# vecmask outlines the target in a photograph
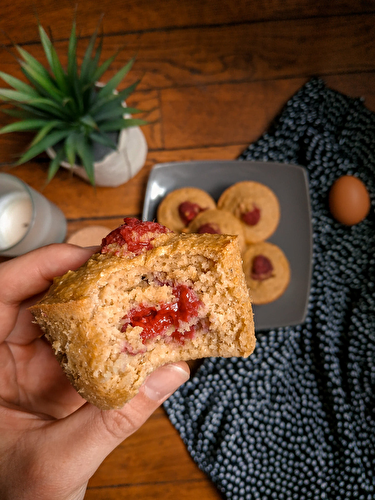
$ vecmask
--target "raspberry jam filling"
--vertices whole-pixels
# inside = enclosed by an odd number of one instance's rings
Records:
[[[197,233],[201,234],[205,233],[214,234],[221,234],[220,228],[219,228],[218,224],[214,223],[208,223],[204,224],[198,228]]]
[[[111,232],[102,240],[101,251],[102,254],[108,254],[120,256],[128,253],[132,253],[138,255],[153,248],[152,241],[160,234],[170,233],[171,231],[165,227],[157,223],[151,222],[143,222],[135,218],[125,218],[123,224]]]
[[[246,212],[242,213],[241,216],[242,221],[246,224],[252,226],[256,225],[259,221],[260,220],[261,212],[259,208],[255,205],[254,204],[253,209],[253,210]]]
[[[144,344],[158,336],[163,337],[171,326],[176,329],[171,336],[176,341],[183,344],[186,339],[190,339],[194,337],[195,327],[193,326],[188,330],[184,332],[177,331],[183,324],[189,322],[198,316],[198,311],[202,304],[195,291],[185,285],[177,285],[173,287],[173,293],[176,300],[156,306],[141,305],[131,310],[123,319],[123,325],[120,332],[125,332],[129,324],[133,327],[139,326],[143,329],[140,335],[143,344]]]
[[[273,268],[271,261],[263,255],[258,255],[253,258],[251,273],[251,278],[254,280],[262,281],[267,279],[272,276]]]
[[[189,201],[185,201],[180,204],[178,208],[179,215],[182,221],[187,225],[201,212],[205,210],[206,209],[202,208],[197,204]]]

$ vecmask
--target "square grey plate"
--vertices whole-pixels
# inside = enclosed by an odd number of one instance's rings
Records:
[[[254,306],[255,327],[258,331],[302,323],[306,316],[309,296],[312,266],[312,236],[311,213],[307,174],[304,168],[294,165],[269,162],[237,161],[193,161],[191,162],[156,164],[150,174],[147,186],[143,210],[143,220],[156,220],[157,207],[166,194],[173,190],[186,186],[198,187],[208,192],[216,201],[224,190],[235,183],[246,180],[254,180],[269,186],[275,193],[279,200],[281,209],[280,223],[276,231],[268,240],[281,248],[289,260],[291,268],[291,281],[285,293],[278,299],[270,304]]]

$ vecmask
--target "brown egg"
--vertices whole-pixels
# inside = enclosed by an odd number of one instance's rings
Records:
[[[353,176],[346,175],[336,180],[331,189],[329,195],[329,207],[333,217],[341,223],[350,226],[358,223],[366,217],[370,209],[370,199],[368,191],[362,181]]]

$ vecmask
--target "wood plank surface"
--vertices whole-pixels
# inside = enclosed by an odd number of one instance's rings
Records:
[[[205,474],[197,468],[172,425],[166,418],[150,418],[141,429],[126,440],[109,455],[97,473],[90,482],[91,487],[101,487],[110,485],[129,484],[133,483],[138,484],[149,482],[150,471],[153,476],[158,476],[160,480],[164,482],[198,480],[205,480]]]
[[[223,498],[214,486],[214,485],[206,480],[190,480],[188,481],[158,482],[147,484],[136,485],[132,484],[108,488],[92,489],[89,485],[85,498],[87,500],[155,500],[159,499],[168,500],[193,500],[197,499],[214,500],[219,500]]]
[[[150,32],[142,34],[118,35],[105,38],[103,58],[107,57],[124,44],[127,45],[106,75],[106,80],[137,52],[137,61],[128,80],[128,85],[138,78],[142,78],[139,89],[158,89],[179,86],[203,85],[211,83],[276,79],[320,74],[347,73],[375,70],[375,14],[293,20],[261,22],[253,24],[228,25]],[[0,53],[3,71],[22,77],[22,75],[15,58],[7,49],[3,48]],[[36,57],[43,60],[42,49],[38,43],[24,46]],[[61,58],[66,65],[67,41],[55,43]],[[80,44],[78,52],[82,59],[86,44]]]
[[[104,14],[104,26],[106,35],[119,33],[140,32],[187,27],[263,21],[268,20],[295,19],[330,16],[341,16],[356,13],[361,14],[375,12],[375,0],[349,2],[345,0],[328,1],[324,0],[266,0],[245,0],[241,1],[223,0],[219,2],[211,0],[164,0],[155,4],[155,0],[129,0],[125,3],[120,0],[103,0],[99,2],[78,2],[77,7],[77,23],[82,37],[89,37],[96,28],[99,17]],[[56,0],[22,0],[22,13],[25,20],[20,31],[18,3],[10,0],[3,0],[0,24],[7,35],[17,42],[23,43],[37,40],[36,13],[39,17],[41,22],[51,29],[55,39],[68,39],[74,7],[74,2],[60,2],[57,9]],[[4,43],[10,42],[3,32]]]
[[[161,101],[164,123],[164,141],[166,149],[172,149],[202,146],[207,143],[212,146],[224,144],[228,145],[240,142],[252,143],[265,132],[288,99],[305,83],[306,79],[293,79],[264,82],[229,83],[187,88],[168,89],[161,91]],[[228,128],[228,122],[233,124]]]
[[[22,179],[62,209],[68,221],[68,237],[81,228],[98,224],[113,229],[126,216],[140,216],[149,172],[155,164],[176,161],[235,159],[247,146],[265,132],[291,96],[312,76],[322,77],[329,87],[356,98],[361,97],[368,108],[375,112],[375,0],[349,2],[345,0],[236,0],[164,0],[157,3],[153,0],[101,0],[87,0],[78,4],[77,22],[82,40],[79,46],[79,58],[82,59],[87,39],[96,27],[99,16],[104,13],[104,41],[103,58],[109,57],[116,49],[125,44],[124,50],[106,76],[106,81],[136,52],[137,64],[121,88],[142,76],[142,83],[128,101],[128,105],[140,107],[150,124],[142,128],[149,147],[146,164],[134,178],[117,188],[94,188],[65,170],[60,170],[53,181],[45,187],[48,158],[42,155],[22,166],[11,169],[11,164],[26,147],[31,136],[26,134],[0,135],[0,172],[8,172]],[[90,481],[85,499],[89,500],[180,499],[220,500],[222,496],[201,470],[196,466],[163,409],[158,409],[143,427],[109,455]],[[13,54],[9,37],[43,60],[42,50],[38,40],[34,10],[46,27],[50,27],[64,62],[73,11],[73,2],[57,2],[53,0],[3,0],[0,16],[0,44],[0,70],[23,78]],[[9,121],[0,113],[0,127]]]
[[[214,144],[225,145],[241,142],[251,142],[261,135],[281,109],[286,100],[307,80],[304,78],[272,81],[203,86],[154,91],[136,92],[129,100],[129,106],[136,106],[146,112],[139,116],[149,121],[148,125],[142,128],[147,140],[150,151],[159,150],[163,156],[165,150],[178,149],[186,147],[198,148],[202,145],[211,148]],[[375,72],[325,76],[324,80],[329,87],[356,98],[361,97],[368,108],[375,111]],[[26,148],[32,135],[24,133],[0,135],[0,165],[6,165],[16,160],[19,154]],[[172,153],[167,161],[182,161],[178,152]],[[0,127],[8,123],[8,117],[0,113]],[[184,159],[190,159],[186,153],[181,153]],[[229,129],[226,125],[229,120],[233,124]],[[36,186],[42,186],[37,174],[38,180]],[[47,161],[46,154],[43,160]],[[218,159],[209,157],[206,159]],[[153,161],[149,156],[148,160]]]

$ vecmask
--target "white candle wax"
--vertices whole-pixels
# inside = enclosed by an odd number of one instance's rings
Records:
[[[0,197],[0,250],[11,247],[21,240],[26,233],[32,220],[33,209],[30,197],[27,193],[15,191]]]

